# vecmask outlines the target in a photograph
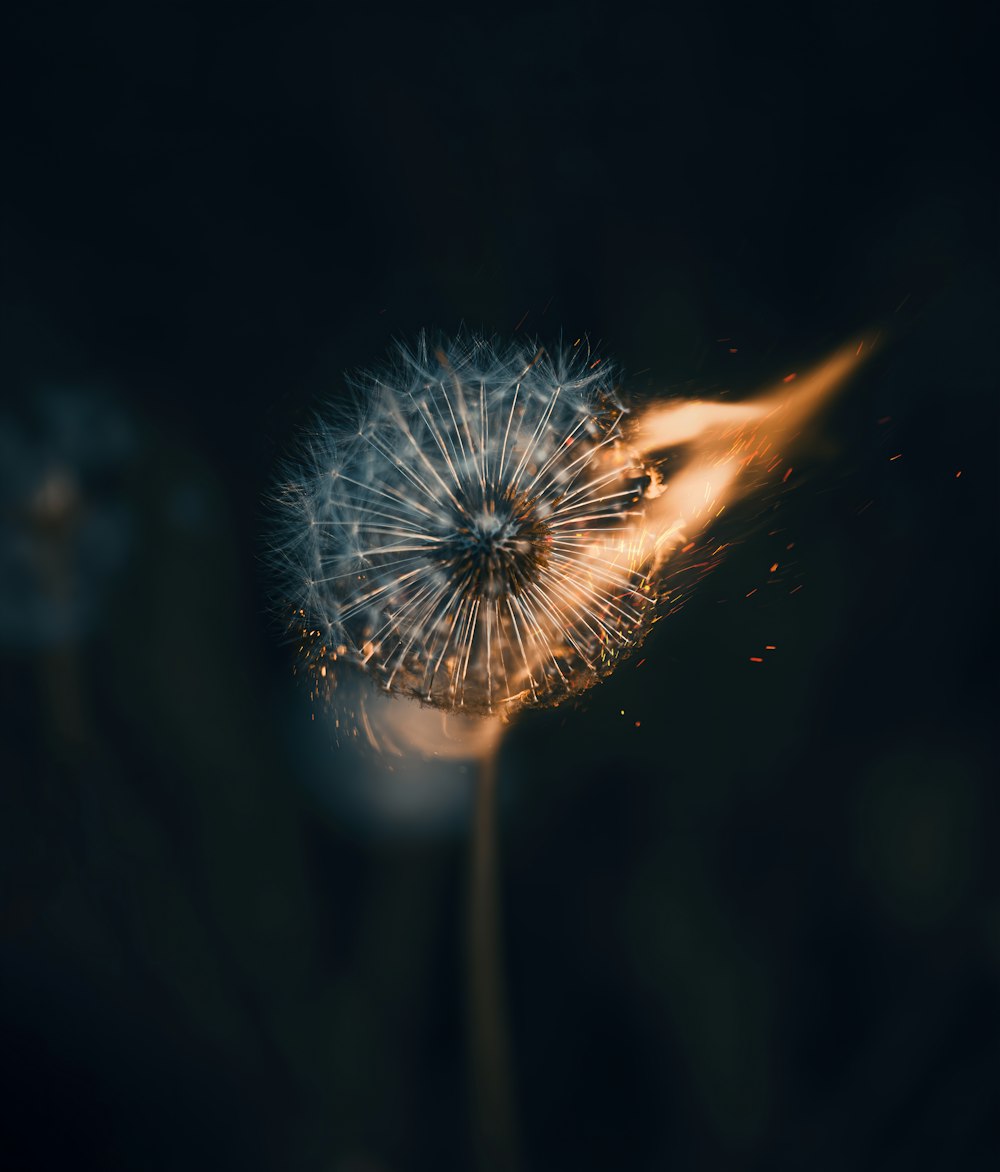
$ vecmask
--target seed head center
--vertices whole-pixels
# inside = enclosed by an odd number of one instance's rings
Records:
[[[469,598],[497,599],[521,592],[537,575],[546,560],[549,540],[548,528],[540,521],[530,503],[502,500],[488,503],[455,518],[441,545],[441,560],[449,571],[456,586]]]

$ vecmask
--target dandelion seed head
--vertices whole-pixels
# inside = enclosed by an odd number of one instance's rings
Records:
[[[629,523],[641,509],[649,477],[621,430],[625,411],[614,392],[613,373],[579,344],[552,352],[468,336],[432,346],[423,336],[413,348],[399,347],[390,365],[356,380],[358,405],[352,417],[319,422],[305,458],[292,468],[280,493],[275,549],[288,599],[300,621],[308,663],[360,667],[383,691],[411,697],[448,712],[505,716],[525,704],[556,704],[596,683],[643,639],[653,608],[643,568],[629,538]]]

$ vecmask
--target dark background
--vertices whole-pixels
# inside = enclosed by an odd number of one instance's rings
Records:
[[[585,333],[621,363],[630,393],[747,393],[820,359],[847,339],[882,331],[878,351],[838,399],[779,507],[745,511],[725,534],[740,543],[682,613],[658,625],[642,656],[574,707],[529,715],[507,735],[502,763],[504,895],[514,1049],[528,1169],[849,1169],[994,1167],[1000,1143],[1000,900],[996,880],[997,205],[995,124],[987,102],[997,30],[961,22],[954,4],[800,6],[772,23],[749,5],[658,13],[597,4],[431,11],[310,5],[35,4],[6,17],[0,540],[2,855],[0,1161],[12,1168],[393,1172],[470,1166],[460,952],[469,778],[449,766],[403,818],[364,801],[389,783],[369,761],[335,747],[299,684],[270,606],[260,533],[276,463],[321,398],[342,395],[344,371],[378,362],[394,337],[467,326],[552,341]]]

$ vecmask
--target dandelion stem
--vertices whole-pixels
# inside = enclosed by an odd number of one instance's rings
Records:
[[[491,749],[480,760],[470,861],[468,915],[468,1027],[474,1136],[479,1172],[514,1172],[518,1166],[516,1125],[512,1087],[503,956],[500,932],[500,903],[498,881],[496,816],[497,806],[497,749]]]

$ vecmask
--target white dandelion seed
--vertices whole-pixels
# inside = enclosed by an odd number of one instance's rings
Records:
[[[309,636],[312,661],[354,663],[389,693],[409,696],[448,712],[507,715],[525,704],[555,704],[597,682],[641,641],[653,613],[650,591],[629,530],[650,481],[622,431],[625,410],[615,395],[610,371],[579,344],[554,353],[470,336],[431,347],[423,336],[414,349],[399,348],[394,366],[359,381],[361,408],[351,422],[321,423],[309,449],[304,471],[290,477],[281,494],[282,522],[276,544],[288,594]]]

